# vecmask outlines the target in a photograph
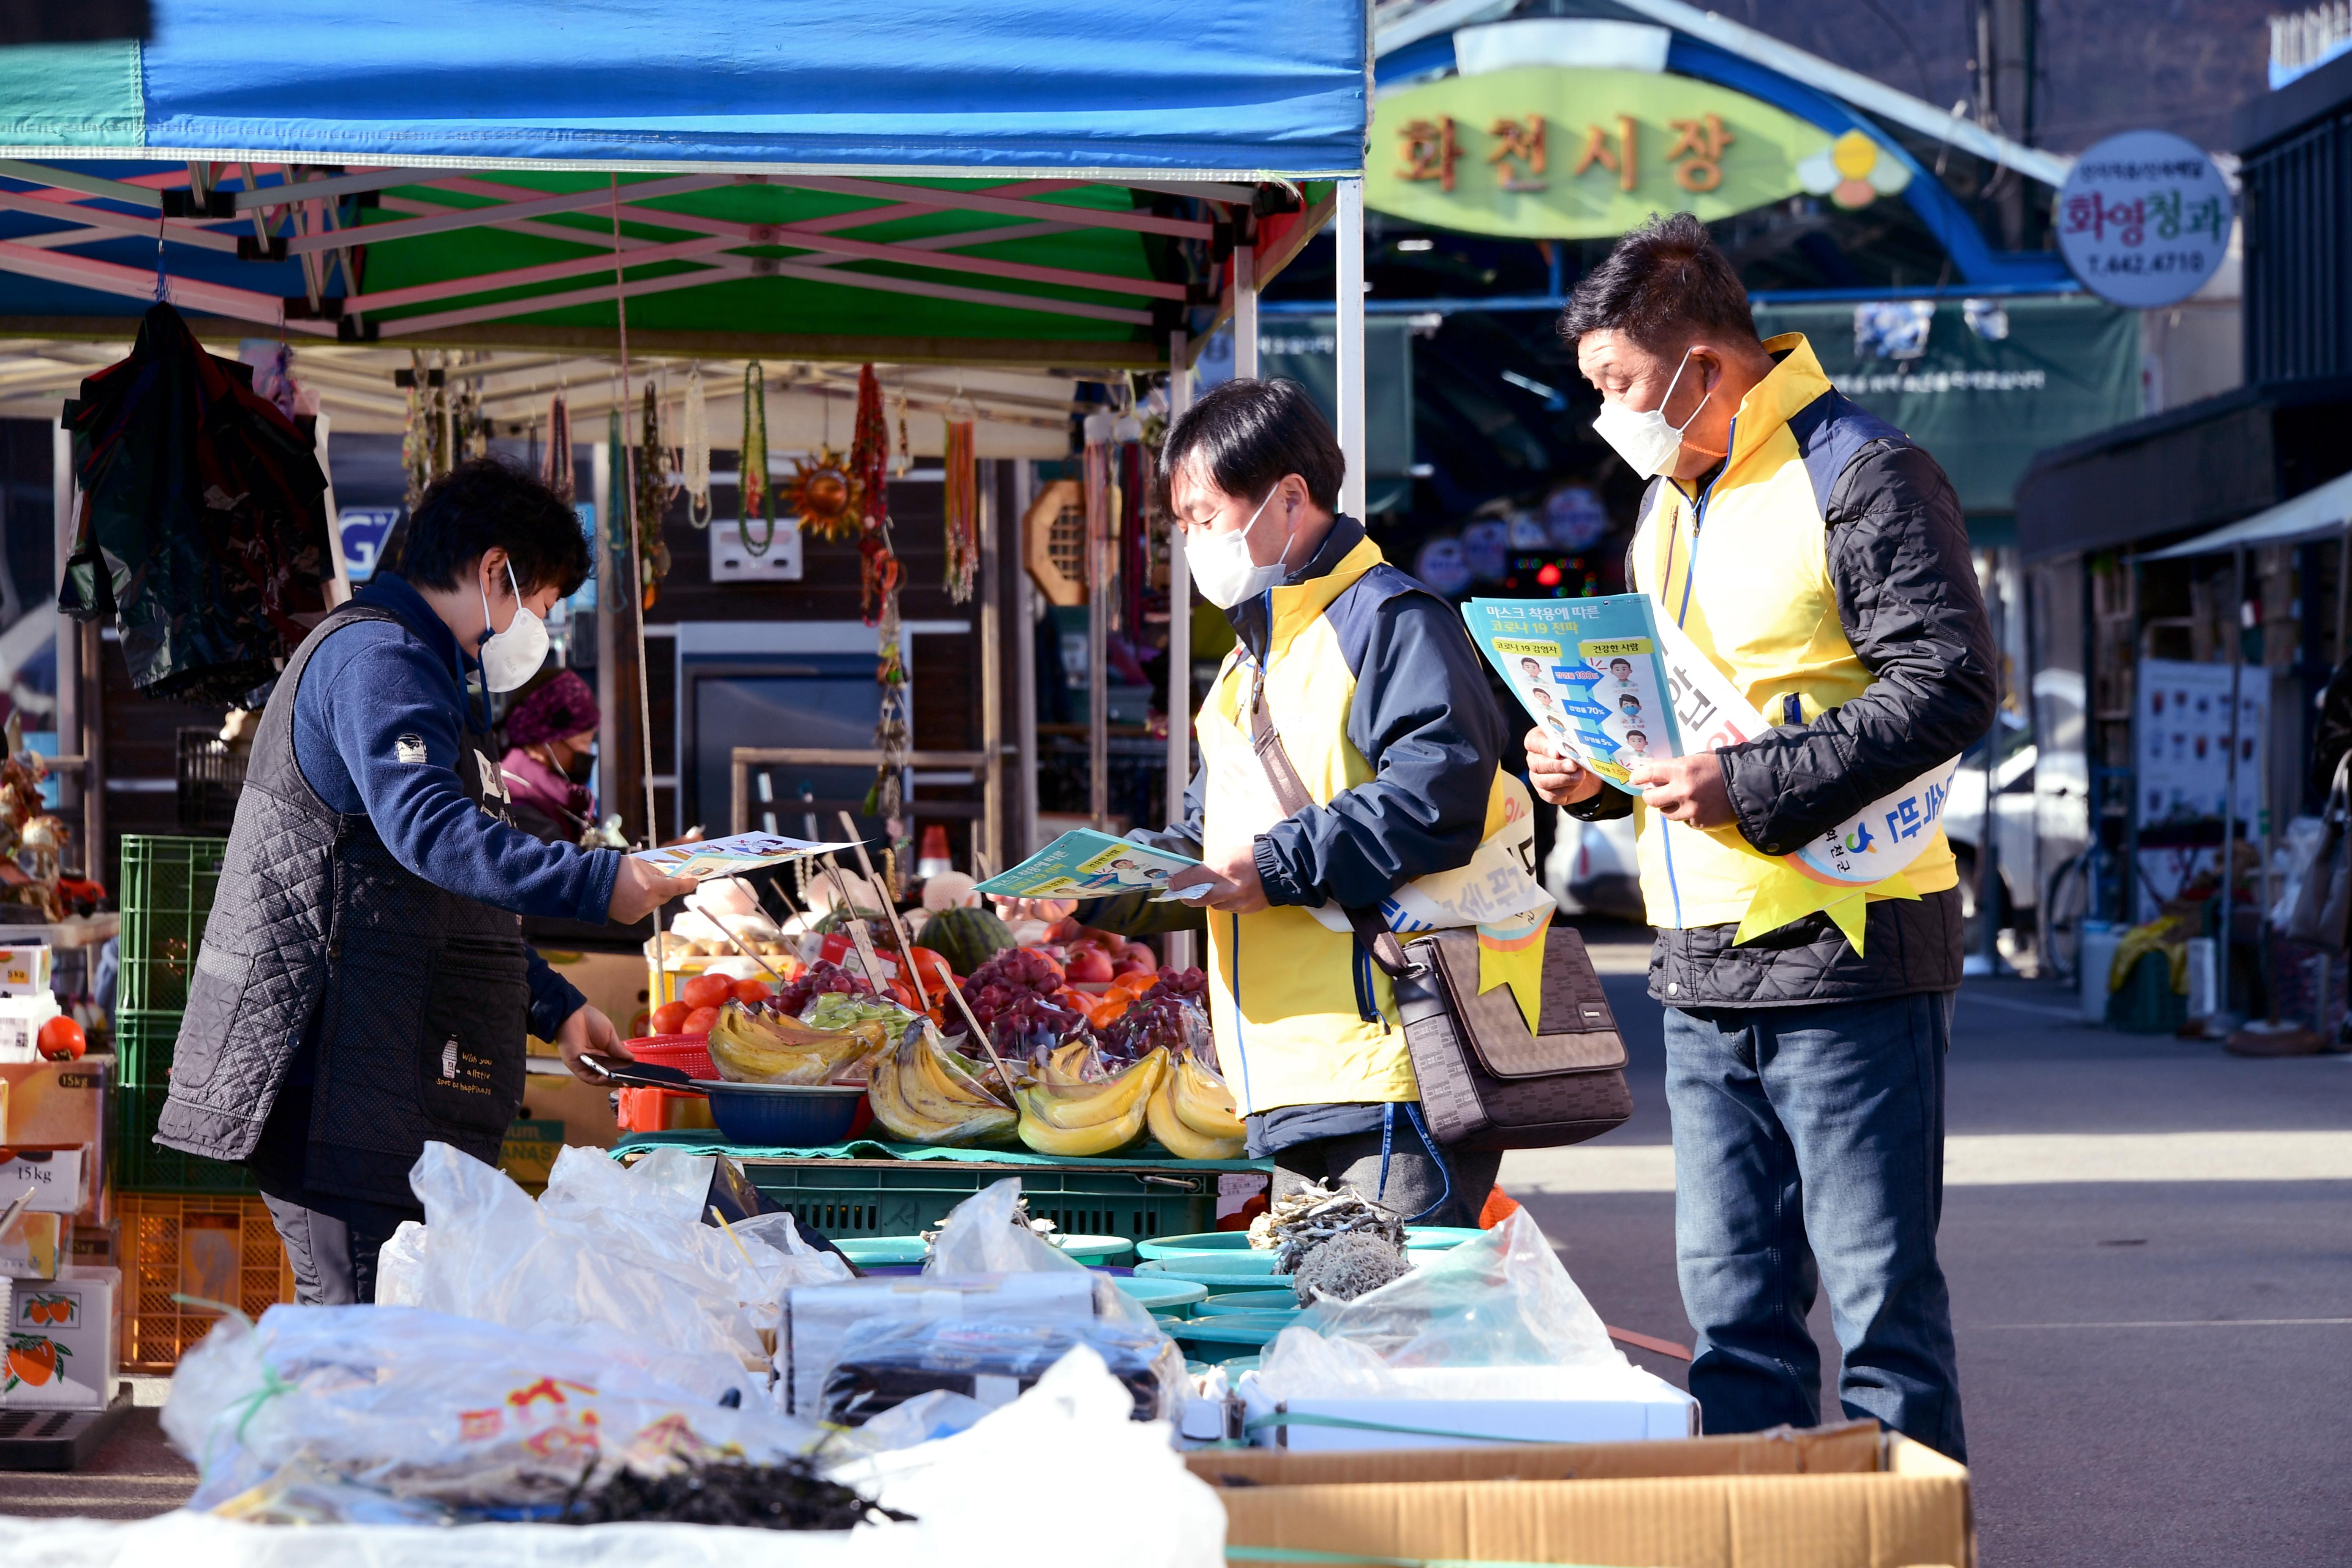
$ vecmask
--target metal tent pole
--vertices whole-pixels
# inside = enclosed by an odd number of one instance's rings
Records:
[[[1339,181],[1337,214],[1337,310],[1336,351],[1338,435],[1345,464],[1339,510],[1360,521],[1366,516],[1366,437],[1363,205],[1362,181],[1358,178]]]
[[[81,728],[81,624],[54,610],[55,624],[57,750],[86,759],[89,752]],[[60,420],[53,426],[52,489],[55,543],[54,559],[60,580],[74,545],[76,530],[75,489],[71,434]],[[99,876],[102,858],[92,836],[90,773],[86,760],[73,766],[59,764],[61,806],[82,808],[82,874],[94,879]]]
[[[612,481],[612,454],[608,442],[598,441],[590,445],[593,522],[597,587],[595,632],[598,709],[597,810],[600,816],[616,814],[621,752],[617,620],[617,602],[628,590],[622,581],[623,569],[609,548]]]
[[[1184,796],[1192,768],[1191,591],[1188,563],[1171,522],[1169,542],[1169,607],[1166,811],[1170,825],[1181,823],[1184,814]],[[1169,416],[1171,426],[1190,407],[1192,392],[1188,334],[1180,330],[1171,334],[1168,389]],[[1174,932],[1165,938],[1167,960],[1171,967],[1189,968],[1194,962],[1192,932]]]
[[[2234,921],[2234,845],[2237,826],[2235,807],[2242,719],[2242,641],[2245,576],[2245,552],[2242,544],[2232,552],[2233,590],[2228,626],[2231,679],[2230,747],[2225,763],[2225,791],[2220,889],[2221,911],[2217,982],[2216,1016],[2224,1020],[2229,1013]]]
[[[978,848],[992,874],[1004,869],[1003,845],[1004,815],[1003,754],[1003,616],[1001,607],[1002,519],[996,493],[998,461],[990,459],[977,463],[979,575],[982,705],[981,713],[982,748],[987,758],[982,775],[983,819]]]
[[[1234,313],[1233,317],[1234,372],[1234,378],[1255,378],[1259,374],[1259,292],[1255,269],[1255,240],[1247,238],[1237,244],[1233,256],[1234,276]]]
[[[1024,858],[1039,847],[1037,768],[1039,761],[1036,724],[1036,680],[1035,642],[1037,608],[1034,585],[1025,567],[1013,573],[1013,592],[1017,624],[1013,631],[1015,668],[1014,719],[1017,775],[1022,779],[1018,855],[1008,853],[1008,861]],[[1027,543],[1019,534],[1034,495],[1035,466],[1030,459],[1013,461],[1013,503],[1010,518],[1011,559],[1025,563]],[[993,870],[1008,868],[1001,863]]]

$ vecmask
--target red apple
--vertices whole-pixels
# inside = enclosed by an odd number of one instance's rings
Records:
[[[1148,944],[1131,941],[1125,943],[1118,955],[1118,963],[1121,968],[1133,967],[1147,973],[1156,973],[1158,966],[1156,957]]]
[[[1109,957],[1099,947],[1079,946],[1071,950],[1066,967],[1066,979],[1073,984],[1107,984],[1114,978],[1114,970]]]

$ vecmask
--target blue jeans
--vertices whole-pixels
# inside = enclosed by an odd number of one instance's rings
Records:
[[[1667,1085],[1676,1168],[1676,1248],[1680,1289],[1697,1340],[1688,1382],[1710,1434],[1819,1424],[1819,1353],[1806,1324],[1820,1285],[1826,1283],[1844,1363],[1838,1393],[1847,1417],[1870,1417],[1960,1460],[1965,1449],[1948,1291],[1935,1252],[1942,1192],[1944,1078],[1953,994],[1929,992],[1884,1000],[1790,1007],[1665,1009]]]

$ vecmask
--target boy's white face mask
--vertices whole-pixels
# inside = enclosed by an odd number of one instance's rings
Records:
[[[508,628],[490,634],[478,647],[478,657],[482,667],[485,688],[491,692],[506,692],[521,687],[537,672],[547,657],[551,640],[544,621],[523,604],[510,560],[507,566],[517,608]],[[486,629],[491,618],[486,590],[478,585],[481,592]]]
[[[1657,409],[1637,412],[1618,402],[1607,402],[1591,426],[1637,474],[1645,479],[1669,473],[1679,455],[1684,433],[1711,395],[1711,388],[1679,427],[1669,423],[1664,410],[1688,362],[1690,352],[1687,348]]]

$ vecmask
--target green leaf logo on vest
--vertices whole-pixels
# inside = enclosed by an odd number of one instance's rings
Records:
[[[1623,233],[1654,212],[1681,210],[1711,221],[1810,191],[1849,209],[1899,192],[1910,178],[1908,166],[1866,134],[1852,132],[1840,138],[1747,95],[1694,79],[1630,70],[1525,67],[1435,81],[1386,96],[1375,110],[1366,181],[1366,203],[1379,212],[1454,230],[1527,238],[1607,237]]]

